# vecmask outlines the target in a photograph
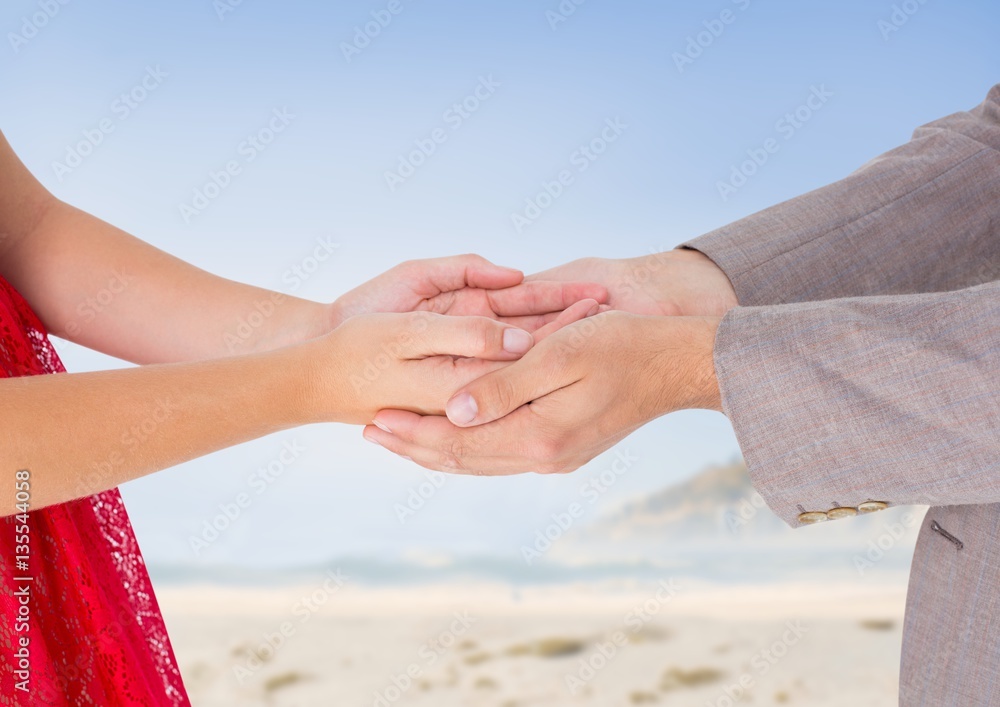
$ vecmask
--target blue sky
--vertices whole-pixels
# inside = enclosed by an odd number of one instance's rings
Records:
[[[999,7],[985,0],[799,2],[751,0],[675,3],[587,0],[554,22],[558,1],[473,3],[441,0],[318,3],[245,0],[221,16],[212,0],[177,3],[69,2],[36,26],[46,1],[10,0],[0,13],[5,42],[0,49],[0,126],[23,159],[53,192],[174,254],[226,276],[281,290],[283,273],[303,260],[324,236],[340,244],[335,256],[298,293],[325,301],[402,260],[472,251],[530,272],[586,255],[620,257],[662,250],[785,199],[836,180],[881,152],[901,143],[923,122],[976,105],[1000,78]],[[149,563],[193,561],[277,565],[324,559],[332,555],[461,552],[499,554],[512,552],[553,514],[579,498],[581,484],[611,464],[613,452],[572,476],[449,480],[418,514],[401,525],[392,510],[423,477],[422,471],[362,442],[357,428],[326,425],[276,435],[127,485],[123,491]],[[704,465],[739,453],[727,421],[721,415],[684,412],[656,422],[621,444],[639,459],[591,513],[688,476]],[[188,539],[291,442],[305,450],[200,557],[193,555]],[[574,170],[574,182],[520,234],[510,219],[564,168]],[[203,212],[185,220],[180,208],[232,159],[241,170]],[[446,137],[405,182],[391,190],[384,175],[437,130]],[[717,184],[771,138],[779,147],[740,188],[722,198]],[[573,158],[610,120],[623,126],[617,139],[581,172]],[[122,365],[68,344],[59,346],[71,371]],[[282,131],[251,160],[243,142],[269,124],[275,111],[285,114]],[[70,173],[55,167],[86,135],[111,128]],[[375,12],[392,20],[358,52],[343,52]],[[816,90],[827,98],[791,131],[778,122],[804,104]],[[452,109],[485,83],[491,92],[462,115]]]

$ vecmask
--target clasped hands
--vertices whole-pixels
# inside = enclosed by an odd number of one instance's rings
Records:
[[[468,474],[559,473],[575,470],[652,419],[683,408],[722,409],[713,360],[714,339],[721,318],[737,301],[728,277],[707,257],[695,251],[677,250],[626,260],[582,259],[524,279],[520,272],[497,267],[475,256],[408,262],[342,297],[334,306],[345,320],[337,329],[352,346],[352,355],[335,358],[355,368],[336,372],[350,380],[347,390],[350,422],[366,423],[365,438],[427,468]]]

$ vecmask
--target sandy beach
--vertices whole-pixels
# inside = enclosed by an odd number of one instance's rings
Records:
[[[622,706],[649,704],[725,707],[737,704],[884,707],[896,704],[905,584],[831,586],[825,583],[719,587],[680,580],[599,585],[555,585],[517,589],[495,584],[460,584],[366,589],[333,572],[312,584],[270,588],[236,588],[212,586],[166,586],[157,592],[194,706],[385,706],[389,705],[519,707],[571,705]]]

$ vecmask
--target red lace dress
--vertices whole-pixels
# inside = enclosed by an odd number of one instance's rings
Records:
[[[18,516],[15,509],[3,508],[0,524],[0,705],[110,706],[125,705],[189,705],[164,624],[125,508],[117,489]],[[0,378],[56,373],[65,371],[39,320],[23,299],[4,279],[0,277]],[[10,484],[3,496],[14,494],[17,469],[1,469],[0,483]],[[28,692],[17,689],[26,676]]]

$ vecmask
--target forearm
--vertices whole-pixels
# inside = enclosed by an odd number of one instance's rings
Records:
[[[182,261],[74,207],[53,200],[29,230],[3,252],[3,275],[26,297],[51,333],[122,359],[144,364],[186,361],[271,350],[304,341],[330,331],[336,324],[332,305],[325,305],[220,278]]]
[[[996,463],[1000,453],[1000,286],[999,282],[947,293],[857,298],[766,307],[742,307],[732,310],[720,324],[715,359],[725,410],[732,422],[756,487],[778,516],[795,526],[802,511],[826,512],[834,503],[851,508],[870,500],[897,505],[915,504],[946,505],[1000,503],[1000,478]]]
[[[265,354],[83,374],[60,374],[0,380],[0,465],[2,516],[14,513],[14,473],[26,468],[31,474],[31,509],[35,509],[109,489],[121,483],[242,442],[303,423],[319,421],[307,401],[312,400],[309,379],[303,372],[313,357],[308,344]]]

